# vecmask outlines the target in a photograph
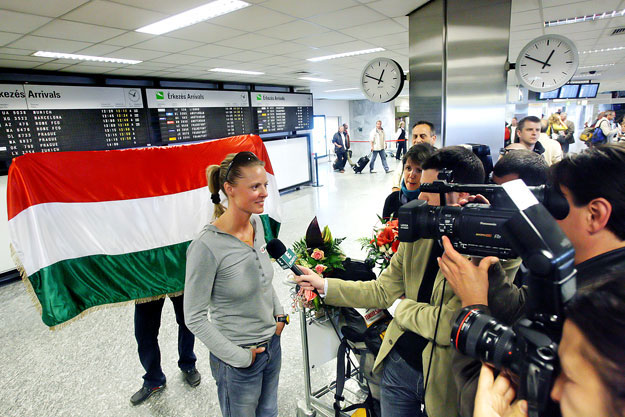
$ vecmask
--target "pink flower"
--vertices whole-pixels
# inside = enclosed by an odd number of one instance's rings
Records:
[[[323,274],[323,273],[327,268],[327,267],[321,264],[319,264],[314,267],[315,271],[319,274]]]
[[[311,255],[312,258],[319,261],[320,260],[324,259],[324,255],[325,256],[323,251],[319,249],[314,249]]]

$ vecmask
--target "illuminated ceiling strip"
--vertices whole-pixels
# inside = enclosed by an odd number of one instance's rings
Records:
[[[85,61],[104,62],[124,64],[135,65],[144,61],[107,57],[103,57],[84,55],[72,54],[55,52],[43,51],[38,51],[32,54],[33,56],[42,57],[61,59],[81,60]]]
[[[603,52],[607,52],[623,50],[625,49],[625,45],[620,47],[607,48],[599,49],[584,51],[580,52],[580,54],[599,53]]]
[[[306,80],[316,82],[331,82],[334,80],[320,78],[310,77],[299,77],[299,79],[304,80]]]
[[[592,21],[604,19],[625,16],[625,9],[619,11],[614,10],[610,12],[598,13],[590,15],[581,16],[544,22],[544,27],[550,27],[569,24],[580,23],[588,21]]]
[[[262,75],[266,73],[262,72],[254,71],[238,70],[234,69],[218,68],[213,68],[213,69],[208,70],[213,72],[232,73],[236,74],[253,75]]]
[[[337,54],[318,57],[313,58],[309,58],[306,60],[313,62],[317,62],[334,59],[359,55],[372,53],[376,52],[380,52],[386,50],[383,48],[374,48],[372,49],[368,49],[349,52]]]
[[[138,32],[147,33],[155,35],[159,35],[198,23],[207,20],[250,6],[248,2],[237,0],[217,0],[189,10],[135,30]]]

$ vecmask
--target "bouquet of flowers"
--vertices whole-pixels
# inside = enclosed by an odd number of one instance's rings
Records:
[[[382,272],[390,263],[391,257],[396,253],[399,245],[398,232],[398,219],[386,219],[378,216],[380,225],[373,226],[373,237],[363,237],[358,240],[361,244],[361,248],[367,250],[367,260],[374,262]]]
[[[293,250],[297,256],[296,264],[312,269],[320,275],[325,276],[329,276],[335,269],[344,269],[343,262],[346,258],[339,246],[345,238],[333,238],[328,226],[325,226],[322,233],[321,231],[316,216],[310,224],[307,230],[305,237],[293,244]],[[294,307],[303,306],[310,309],[318,310],[320,305],[317,295],[312,291],[300,289],[294,296]]]

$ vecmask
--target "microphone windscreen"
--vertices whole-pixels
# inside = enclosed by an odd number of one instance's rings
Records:
[[[286,248],[284,244],[278,239],[272,239],[272,240],[268,242],[266,247],[268,254],[272,257],[270,258],[276,259],[280,258],[286,252]]]

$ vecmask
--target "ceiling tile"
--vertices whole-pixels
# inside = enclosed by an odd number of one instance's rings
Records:
[[[318,48],[327,46],[339,43],[343,43],[356,40],[355,38],[336,31],[332,31],[319,35],[299,39],[295,42],[305,45]]]
[[[374,45],[378,47],[382,47],[392,49],[391,47],[397,45],[408,48],[408,33],[409,32],[405,31],[400,33],[382,36],[374,37],[370,37],[367,41]]]
[[[36,67],[40,63],[28,61],[14,60],[0,58],[0,67],[11,68],[31,68]]]
[[[32,35],[49,37],[61,39],[65,39],[92,42],[100,42],[122,34],[124,31],[117,29],[62,20],[55,20],[31,33]]]
[[[272,53],[276,53],[285,54],[291,52],[298,51],[302,49],[302,45],[292,42],[285,41],[279,43],[279,48],[278,51],[275,45],[270,45],[255,47],[254,50],[259,52]]]
[[[394,21],[399,24],[408,29],[409,25],[409,20],[408,16],[403,16],[401,17],[397,17],[393,18]]]
[[[323,33],[329,31],[326,28],[313,24],[304,21],[298,20],[256,32],[265,35],[270,36],[284,40],[292,40],[304,37]]]
[[[405,0],[379,0],[367,4],[367,6],[389,17],[399,17],[404,16],[420,7],[430,0],[407,1]]]
[[[50,18],[15,12],[4,10],[0,10],[0,19],[2,31],[7,32],[19,33],[23,34],[28,33],[44,25],[52,20]]]
[[[122,68],[120,69],[116,69],[112,71],[110,71],[106,74],[116,75],[135,76],[140,76],[145,75],[146,71],[147,70],[143,70],[131,68]]]
[[[20,34],[4,32],[0,32],[0,46],[2,46],[14,41],[24,35]]]
[[[349,0],[342,0],[338,1],[334,0],[297,1],[290,0],[270,0],[263,3],[262,6],[299,18],[305,18],[323,13],[326,13],[358,5],[355,1]]]
[[[554,19],[551,17],[547,18],[547,15],[552,15],[551,9],[555,9],[560,8],[559,15],[554,18],[558,19],[562,19],[570,17],[581,16],[596,13],[601,13],[618,9],[624,6],[619,5],[619,1],[611,0],[572,1],[570,0],[542,0],[542,5],[546,20]]]
[[[85,3],[90,0],[65,0],[43,1],[8,0],[2,0],[1,5],[2,9],[6,9],[19,12],[35,14],[41,16],[56,17],[60,16]]]
[[[169,15],[177,14],[197,7],[207,3],[211,0],[178,0],[174,1],[168,0],[115,0],[115,2],[148,10],[155,11]]]
[[[534,10],[530,10],[522,12],[515,13],[511,23],[514,25],[519,25],[534,24],[538,22],[541,22],[539,10],[535,9]]]
[[[69,65],[65,63],[61,63],[52,62],[48,63],[44,63],[34,68],[38,70],[56,71],[60,70],[69,66]]]
[[[60,69],[60,71],[65,72],[88,73],[95,73],[93,74],[105,73],[109,68],[103,68],[102,66],[92,65],[87,65],[77,64]]]
[[[337,11],[338,12],[327,13],[307,19],[310,21],[327,27],[332,29],[336,29],[340,21],[340,29],[356,26],[367,23],[382,20],[385,16],[364,6],[357,6],[349,8]]]
[[[169,54],[168,52],[163,52],[132,48],[123,48],[106,55],[106,56],[119,58],[145,61],[157,58],[162,57]]]
[[[146,34],[132,31],[133,32],[126,32],[126,33],[106,41],[104,43],[112,45],[121,46],[131,46],[144,41],[155,38],[155,35]]]
[[[237,11],[211,19],[211,23],[227,27],[241,30],[251,32],[280,25],[293,20],[293,17],[259,6],[254,5]]]
[[[227,59],[237,61],[244,63],[249,63],[253,64],[256,59],[266,58],[270,55],[254,51],[243,51],[239,52],[225,56],[224,58]]]
[[[55,52],[59,52],[72,53],[90,46],[92,45],[91,43],[57,39],[34,36],[26,36],[8,45],[11,47],[26,49],[50,51]]]
[[[399,24],[390,19],[386,19],[384,20],[341,30],[341,32],[353,37],[366,40],[371,37],[395,34],[405,33],[406,43],[407,45],[407,36],[408,30]]]
[[[194,25],[167,33],[168,37],[198,41],[210,43],[238,36],[246,33],[242,31],[206,23],[199,23]]]
[[[97,44],[76,52],[83,55],[102,56],[112,53],[117,50],[122,49],[118,46],[109,45],[101,44]]]
[[[281,42],[279,39],[272,38],[265,36],[254,34],[249,33],[244,35],[233,38],[220,41],[215,43],[219,45],[242,49],[255,49],[259,47],[277,44]]]
[[[265,58],[263,58],[255,60],[255,63],[259,63],[260,64],[273,66],[276,65],[288,65],[292,63],[293,59],[288,57],[276,55],[272,55]]]
[[[202,57],[180,54],[173,54],[167,55],[162,57],[151,60],[151,62],[157,62],[183,65],[187,64],[191,64],[202,60]]]
[[[511,7],[512,13],[522,12],[525,11],[539,8],[539,0],[512,0],[512,4]]]
[[[151,61],[149,62],[144,62],[134,65],[128,68],[136,69],[140,69],[146,71],[150,71],[161,70],[166,69],[171,67],[171,65],[170,64],[160,63],[156,63]]]
[[[197,66],[202,66],[208,69],[211,68],[227,68],[232,69],[232,68],[236,69],[238,65],[242,64],[241,62],[220,58],[213,58],[202,61],[196,62],[192,65]]]
[[[185,50],[195,48],[203,45],[202,43],[193,41],[169,38],[164,36],[161,36],[133,45],[134,48],[151,50],[155,51],[172,52],[181,52]]]
[[[185,51],[185,54],[192,55],[209,58],[210,57],[218,57],[230,54],[241,51],[241,50],[230,47],[221,46],[212,44],[201,46]]]
[[[16,55],[28,56],[33,54],[37,50],[27,49],[19,49],[15,48],[3,47],[4,48],[0,48],[0,53],[5,53],[9,54]]]
[[[133,30],[138,28],[155,22],[167,17],[167,15],[147,10],[102,0],[93,0],[63,16],[63,19],[122,29]]]
[[[3,51],[0,55],[0,59],[15,60],[26,61],[39,63],[39,64],[52,61],[53,59],[49,58],[39,57],[24,55],[19,55],[11,54],[10,51],[8,53]],[[3,50],[5,49],[7,48],[3,48]]]
[[[357,41],[348,42],[329,46],[324,48],[333,52],[330,53],[342,53],[361,50],[370,49],[374,48],[374,45],[364,41],[356,40]]]

